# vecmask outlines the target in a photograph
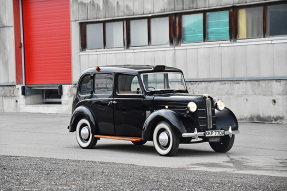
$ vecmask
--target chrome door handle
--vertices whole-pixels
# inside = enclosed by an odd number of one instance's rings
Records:
[[[113,104],[116,104],[118,102],[116,101],[112,101]]]
[[[109,101],[108,103],[108,107],[109,106],[113,104],[116,104],[118,102],[116,101]]]

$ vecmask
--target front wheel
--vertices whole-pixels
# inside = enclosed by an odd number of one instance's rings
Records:
[[[94,148],[97,142],[97,140],[94,136],[95,134],[91,127],[91,126],[88,120],[84,118],[78,122],[76,129],[76,138],[78,143],[80,147],[85,149]]]
[[[179,139],[174,133],[171,128],[169,124],[165,122],[160,122],[156,127],[153,133],[153,141],[155,148],[160,155],[165,156],[170,156],[174,155],[177,151],[179,146]]]
[[[221,142],[209,142],[210,145],[212,149],[216,152],[225,153],[229,151],[232,147],[234,143],[235,137],[235,135],[232,135],[231,139],[229,136],[225,136],[221,138]]]

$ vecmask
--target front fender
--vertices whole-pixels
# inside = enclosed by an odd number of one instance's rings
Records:
[[[216,116],[216,129],[219,130],[223,130],[228,131],[230,126],[232,127],[232,130],[238,130],[238,121],[236,117],[232,111],[230,109],[226,108],[224,110],[220,111],[216,110],[215,114]]]
[[[93,128],[93,130],[96,126],[97,125],[94,117],[92,113],[87,107],[83,106],[78,106],[74,111],[71,118],[69,128],[69,132],[74,132],[76,129],[77,124],[80,119],[85,118],[90,122],[90,124]]]
[[[144,140],[148,140],[151,139],[153,131],[154,130],[156,125],[161,121],[166,121],[170,123],[173,131],[176,135],[177,136],[181,137],[182,135],[182,133],[186,133],[186,130],[178,114],[173,111],[164,109],[160,110],[158,110],[152,113],[146,120],[144,124],[142,135],[142,139]]]

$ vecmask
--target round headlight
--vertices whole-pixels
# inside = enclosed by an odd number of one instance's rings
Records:
[[[197,106],[196,103],[192,102],[189,102],[187,106],[187,109],[188,107],[189,111],[194,112],[197,110]]]
[[[216,107],[218,110],[223,110],[225,107],[225,105],[223,101],[219,100],[218,102],[217,100]]]

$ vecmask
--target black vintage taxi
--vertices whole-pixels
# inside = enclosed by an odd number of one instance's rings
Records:
[[[81,148],[93,148],[100,138],[106,138],[131,141],[134,145],[143,145],[148,141],[152,141],[156,150],[160,155],[167,156],[174,155],[177,151],[180,143],[193,143],[208,142],[213,150],[217,152],[226,152],[230,150],[234,144],[235,134],[239,133],[237,119],[233,112],[227,108],[223,102],[219,100],[215,100],[207,94],[201,95],[189,95],[182,71],[179,69],[162,65],[152,66],[131,66],[125,65],[123,66],[96,67],[85,70],[79,80],[76,96],[73,101],[72,112],[72,116],[68,128],[70,132],[76,132],[76,140]]]

